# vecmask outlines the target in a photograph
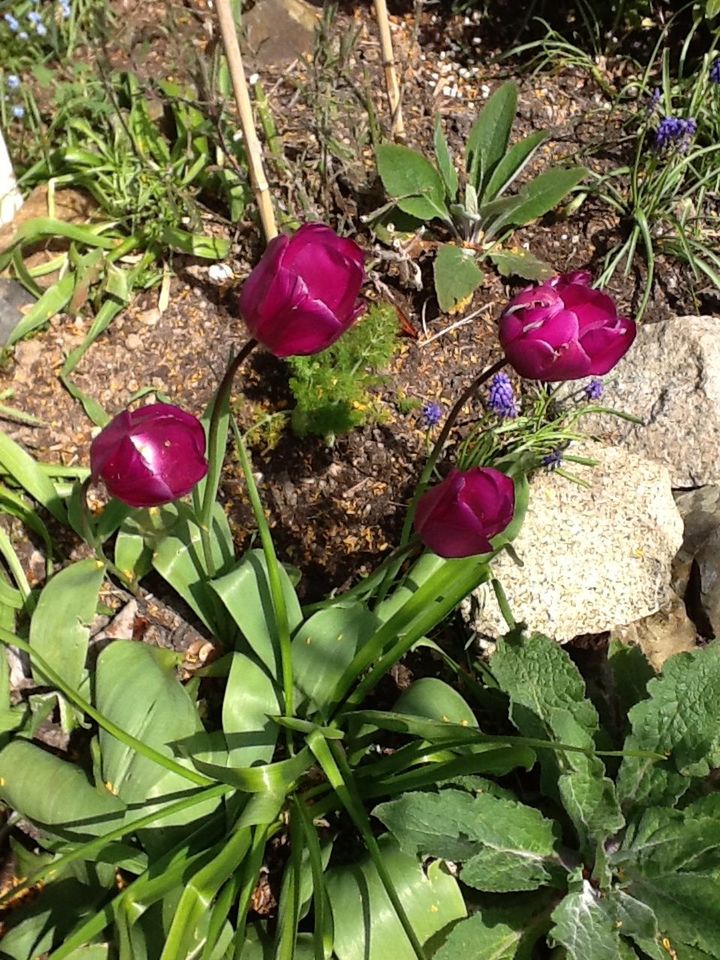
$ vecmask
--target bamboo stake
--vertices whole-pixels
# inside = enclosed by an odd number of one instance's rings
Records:
[[[392,133],[398,137],[405,137],[405,132],[399,86],[396,72],[390,27],[387,9],[386,0],[374,0],[375,11],[379,29],[382,55],[382,63],[384,70],[387,93],[392,119]]]
[[[251,103],[233,16],[229,0],[215,0],[219,24],[244,138],[250,173],[250,177],[259,211],[265,238],[268,243],[278,233],[268,185],[263,164],[261,146],[256,133]]]

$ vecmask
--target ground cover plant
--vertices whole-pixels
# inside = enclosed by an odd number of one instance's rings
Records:
[[[353,194],[331,159],[343,146],[333,88],[323,75],[320,134],[321,187],[293,157],[263,86],[256,94],[281,175],[298,177],[272,197],[283,231],[263,246],[255,214],[269,199],[255,175],[257,206],[238,168],[208,163],[234,135],[209,118],[185,87],[168,81],[163,119],[151,112],[138,74],[125,71],[111,81],[120,99],[101,117],[67,121],[68,144],[38,162],[32,177],[68,176],[94,193],[108,220],[68,230],[60,280],[73,290],[61,306],[87,323],[57,371],[96,428],[72,463],[52,464],[6,432],[0,434],[0,794],[12,873],[0,885],[0,959],[396,960],[437,958],[706,960],[720,955],[718,795],[720,666],[716,641],[671,659],[657,673],[637,648],[612,643],[587,681],[566,649],[517,622],[496,572],[499,555],[509,554],[533,504],[532,479],[586,484],[585,459],[572,451],[587,415],[628,414],[604,408],[603,381],[634,347],[637,310],[609,295],[590,272],[540,254],[524,230],[584,183],[560,218],[571,218],[588,190],[586,167],[537,153],[553,139],[526,127],[509,147],[518,104],[517,85],[501,81],[461,137],[433,117],[435,163],[405,145],[378,142],[371,155],[373,189]],[[438,303],[439,342],[452,342],[453,320],[492,289],[500,316],[484,335],[484,363],[470,363],[434,396],[420,381],[394,403],[423,425],[385,553],[308,593],[306,567],[283,549],[281,528],[269,510],[277,491],[261,446],[278,423],[293,426],[277,456],[313,448],[340,470],[355,437],[398,428],[385,388],[395,368],[423,349],[426,305]],[[169,276],[169,232],[201,278],[203,243],[220,260],[232,243],[231,231],[204,234],[202,209],[211,192],[224,220],[247,231],[241,282],[227,292],[250,340],[232,350],[223,331],[223,373],[207,361],[208,405],[181,402],[149,380],[102,405],[77,372],[141,286]],[[508,628],[486,656],[455,617],[458,605],[482,583],[490,587]],[[151,602],[179,612],[201,640],[192,646],[145,643],[141,616],[121,614]],[[2,260],[32,290],[38,278],[24,264],[39,233],[13,238]],[[425,298],[417,326],[403,279],[391,271],[403,258],[415,264]],[[42,293],[14,339],[40,344],[52,309],[41,314]],[[251,504],[244,530],[232,524],[232,498]],[[381,223],[364,232],[365,212],[390,199]],[[245,409],[257,397],[274,397],[258,420]],[[414,217],[413,237],[395,235],[402,216]],[[310,197],[336,198],[337,210],[316,210]],[[515,270],[532,284],[507,287],[501,280]],[[713,175],[712,149],[692,160],[708,162],[700,177]],[[466,144],[464,170],[453,166]]]

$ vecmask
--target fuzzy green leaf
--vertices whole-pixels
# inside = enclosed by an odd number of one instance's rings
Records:
[[[552,883],[558,872],[555,833],[555,825],[536,810],[523,804],[484,794],[472,795],[453,789],[445,789],[440,793],[408,793],[395,800],[380,805],[372,812],[388,827],[405,851],[464,862],[461,879],[469,885],[488,892],[531,890]]]
[[[673,805],[690,787],[692,778],[706,777],[711,770],[720,766],[720,643],[716,643],[689,653],[678,654],[667,661],[659,678],[651,680],[647,687],[649,698],[640,702],[630,712],[632,731],[625,743],[625,749],[657,752],[669,756],[665,763],[657,763],[634,757],[624,757],[618,776],[618,794],[622,803],[630,806]]]
[[[542,143],[547,139],[547,131],[536,131],[512,147],[499,162],[488,182],[482,198],[486,202],[493,200],[503,192],[517,178],[533,157]]]
[[[433,956],[433,960],[524,960],[530,960],[533,946],[543,932],[546,922],[547,897],[544,892],[525,897],[518,895],[513,896],[513,906],[482,908],[479,912],[455,925],[438,951]]]
[[[620,937],[617,929],[604,907],[599,894],[587,880],[583,880],[581,889],[566,896],[552,914],[554,924],[549,935],[554,942],[566,948],[568,960],[617,960],[621,953]]]
[[[379,173],[386,191],[402,211],[422,220],[429,220],[439,218],[447,222],[450,218],[445,201],[445,186],[442,178],[433,165],[421,154],[405,146],[392,144],[381,144],[375,149]]]
[[[439,248],[434,264],[434,282],[440,308],[445,312],[450,312],[466,303],[483,280],[483,274],[475,261],[475,256],[473,250],[467,250],[455,244],[444,244]]]
[[[445,185],[446,194],[450,202],[454,201],[457,195],[458,187],[458,175],[443,132],[441,119],[439,114],[435,116],[434,133],[434,146],[437,165]]]

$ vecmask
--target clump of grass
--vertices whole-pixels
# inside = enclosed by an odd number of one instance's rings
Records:
[[[335,344],[321,353],[313,356],[293,358],[289,361],[293,375],[289,383],[297,404],[291,418],[292,428],[300,436],[311,434],[323,436],[329,441],[363,424],[377,420],[381,414],[381,406],[371,392],[382,382],[381,372],[387,367],[397,348],[399,326],[395,309],[386,303],[372,306],[367,314]]]

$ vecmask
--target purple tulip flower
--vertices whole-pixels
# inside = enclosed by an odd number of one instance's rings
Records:
[[[92,442],[90,454],[93,480],[102,479],[111,495],[132,507],[151,507],[168,503],[189,493],[209,470],[205,455],[206,442],[203,427],[195,417],[174,405],[155,403],[134,411],[125,410],[113,419]]]
[[[614,301],[607,295],[590,287],[591,275],[585,270],[552,278],[539,285],[525,289],[513,299],[500,318],[499,336],[507,360],[522,377],[546,381],[565,381],[606,374],[617,364],[632,344],[636,334],[636,325],[632,320],[619,316]]]
[[[514,515],[515,493],[513,479],[495,469],[474,467],[466,471],[453,470],[444,481],[427,491],[418,502],[414,523],[416,531],[424,544],[441,557],[459,558],[492,552],[490,539],[503,531],[510,523]]]
[[[354,241],[340,237],[323,224],[305,224],[291,237],[284,235],[274,238],[244,284],[240,298],[240,311],[252,335],[276,356],[283,357],[314,354],[328,348],[354,323],[364,309],[356,303],[364,277],[364,254]]]

